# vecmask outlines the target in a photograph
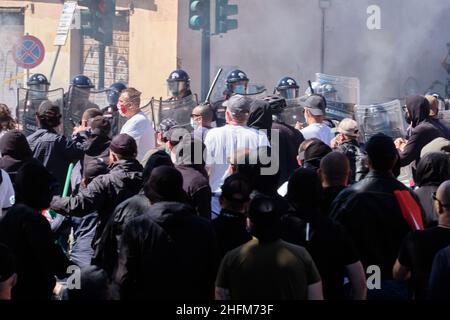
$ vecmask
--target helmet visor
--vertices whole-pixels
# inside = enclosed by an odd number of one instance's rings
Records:
[[[298,97],[299,90],[295,88],[288,88],[286,89],[281,89],[279,90],[279,94],[286,99],[294,99]]]
[[[110,106],[117,106],[117,104],[119,99],[120,93],[118,91],[112,90],[108,93],[107,99]]]
[[[183,81],[171,81],[169,82],[168,83],[168,89],[170,94],[175,97],[180,95],[183,90],[185,90],[186,86],[186,83]]]
[[[233,92],[237,94],[246,94],[247,92],[247,87],[248,81],[238,81],[234,83],[233,88]]]

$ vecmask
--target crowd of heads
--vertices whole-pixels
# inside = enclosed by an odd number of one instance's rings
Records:
[[[84,110],[79,127],[88,130],[87,143],[80,144],[81,157],[69,159],[69,163],[81,160],[81,188],[68,197],[57,197],[63,207],[75,206],[77,215],[89,206],[96,214],[115,202],[109,217],[100,224],[114,236],[116,231],[115,208],[138,193],[148,201],[148,213],[155,204],[173,203],[187,205],[196,216],[200,215],[194,208],[201,201],[211,203],[216,199],[221,211],[239,215],[245,222],[244,232],[258,240],[261,245],[282,240],[287,229],[312,225],[319,234],[324,225],[324,217],[331,219],[331,209],[324,206],[325,190],[336,187],[342,193],[335,194],[338,211],[343,193],[355,190],[378,174],[393,180],[399,175],[403,150],[397,146],[392,137],[382,133],[375,134],[362,146],[360,142],[360,126],[355,120],[347,118],[340,121],[333,140],[325,141],[321,136],[304,138],[302,134],[290,157],[295,164],[285,181],[280,181],[281,155],[291,150],[277,149],[279,142],[271,133],[276,125],[284,124],[286,141],[292,138],[286,133],[299,131],[276,117],[268,101],[252,99],[246,95],[234,94],[224,102],[226,129],[214,128],[215,113],[210,104],[201,104],[193,108],[190,116],[193,129],[207,128],[206,138],[198,138],[172,118],[162,119],[156,127],[155,138],[159,146],[143,151],[150,153],[141,165],[136,159],[139,153],[139,140],[126,133],[112,135],[112,124],[97,107]],[[16,124],[7,107],[0,103],[0,130],[2,134],[0,141],[0,167],[8,170],[13,184],[16,205],[24,205],[39,213],[54,206],[57,184],[52,169],[32,160],[35,154],[24,134],[16,128]],[[421,146],[420,155],[414,165],[415,186],[419,188],[432,185],[435,189],[433,196],[436,219],[450,218],[450,143],[443,137],[438,151],[435,144],[431,151],[425,152],[429,146]],[[111,299],[115,297],[111,284],[113,276],[96,264],[81,269],[82,291],[64,289],[59,295],[74,300]],[[436,118],[439,111],[439,100],[433,96],[415,96],[406,98],[406,111],[413,133],[430,118]],[[0,243],[0,298],[10,298],[18,277],[14,260],[14,252]],[[306,99],[302,114],[309,126],[323,125],[326,115],[327,103],[324,96],[313,94]],[[57,135],[55,129],[61,124],[62,116],[59,105],[45,100],[35,114],[40,128]],[[130,120],[141,111],[141,92],[132,87],[121,91],[117,105],[120,114]],[[186,219],[163,221],[153,211],[150,215],[167,234],[189,227]],[[367,163],[368,180],[355,181],[355,160],[361,156]],[[247,86],[248,78],[237,73],[234,80],[230,78],[229,85],[233,91],[240,91],[239,86]],[[217,146],[216,155],[222,153],[227,156],[224,163],[211,161],[208,147],[212,145]],[[212,190],[211,172],[224,168],[219,174],[222,180],[219,190]],[[229,141],[234,147],[244,135],[254,144],[250,147],[227,149]],[[354,145],[353,158],[338,148],[344,144]],[[121,172],[112,178],[113,164],[125,164]],[[291,215],[301,222],[286,227],[286,215]],[[206,191],[200,201],[194,195],[199,185]],[[167,246],[171,248],[184,240],[173,237]],[[58,139],[64,139],[65,149],[74,141],[58,134]],[[105,189],[95,190],[103,181],[113,181]],[[271,174],[263,173],[277,162],[277,170]],[[172,85],[173,93],[190,88]],[[126,189],[131,185],[140,183],[134,193]],[[72,139],[84,139],[77,130]],[[213,226],[212,222],[202,218],[202,223]],[[240,135],[236,134],[235,128],[241,128]],[[135,176],[126,176],[132,169]],[[91,197],[85,204],[83,197]],[[214,264],[214,275],[219,267]],[[106,232],[98,237],[108,237]],[[95,197],[101,198],[97,205]]]

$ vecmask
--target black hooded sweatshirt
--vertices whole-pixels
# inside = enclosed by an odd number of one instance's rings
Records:
[[[84,155],[83,143],[85,138],[78,134],[74,140],[69,140],[64,136],[59,134],[52,128],[41,128],[26,138],[33,153],[33,157],[40,161],[45,166],[58,182],[59,186],[55,194],[62,194],[69,164],[82,159]]]
[[[0,151],[1,155],[0,160],[0,168],[6,171],[9,175],[12,183],[15,185],[15,179],[18,171],[25,163],[32,162],[36,164],[40,162],[32,157],[32,152],[26,138],[20,131],[16,130],[12,130],[7,132],[0,140]]]
[[[278,134],[277,146],[274,141],[271,148],[275,151],[277,147],[279,152],[275,152],[274,155],[279,155],[279,174],[277,184],[277,188],[289,179],[290,174],[299,167],[296,158],[300,144],[304,141],[304,137],[300,131],[289,125],[280,121],[273,121],[272,116],[272,110],[267,102],[259,100],[255,100],[251,107],[247,125],[258,130],[263,129],[267,130],[268,138],[271,143],[272,131],[276,131]]]
[[[401,166],[405,166],[415,161],[417,162],[420,158],[420,154],[423,147],[435,139],[439,137],[450,139],[450,129],[437,119],[430,118],[429,113],[430,109],[428,101],[422,96],[412,96],[406,98],[406,104],[411,122],[412,132],[407,144],[406,145],[403,152],[400,153],[400,160]]]
[[[124,159],[113,163],[110,167],[110,173],[95,177],[89,184],[87,188],[80,191],[77,195],[68,197],[54,197],[51,204],[51,209],[60,214],[83,217],[95,211],[98,211],[99,222],[94,240],[94,244],[99,239],[108,220],[113,213],[116,206],[123,201],[135,195],[141,190],[142,184],[142,167],[138,161],[134,159]]]
[[[119,266],[115,276],[116,281],[121,285],[122,298],[141,298],[150,299],[154,297],[161,299],[176,299],[207,300],[213,298],[214,282],[217,269],[217,249],[216,240],[211,223],[205,219],[198,217],[191,206],[178,202],[163,202],[154,203],[146,213],[132,220],[125,228],[119,255]]]
[[[197,212],[199,216],[210,219],[211,215],[211,198],[212,194],[203,158],[199,159],[202,163],[196,163],[195,154],[195,149],[204,150],[205,148],[204,144],[199,140],[189,136],[190,137],[185,137],[175,146],[174,150],[177,156],[176,165],[176,169],[183,175],[183,188],[189,198],[189,202]],[[183,152],[186,150],[191,150],[191,152]]]
[[[247,121],[247,125],[252,128],[259,130],[267,130],[268,138],[270,142],[271,137],[272,119],[272,113],[268,103],[264,101],[260,100],[253,100],[250,110],[249,117]]]
[[[444,153],[430,153],[421,158],[417,166],[415,181],[419,188],[413,191],[418,197],[424,209],[423,223],[425,227],[430,227],[437,224],[438,218],[434,208],[434,201],[432,198],[432,193],[436,191],[440,184],[450,178],[449,165],[450,167],[449,155]]]

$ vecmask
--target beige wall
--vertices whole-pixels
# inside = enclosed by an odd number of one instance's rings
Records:
[[[130,28],[129,75],[129,85],[137,88],[143,92],[143,100],[149,99],[153,96],[158,97],[167,95],[166,84],[165,80],[171,71],[177,68],[177,48],[178,32],[177,28],[178,14],[178,0],[135,0],[134,5],[134,11],[129,18]],[[37,37],[43,42],[46,52],[46,56],[43,63],[29,72],[34,73],[39,72],[49,76],[56,49],[53,43],[62,8],[62,1],[54,0],[47,1],[33,1],[34,7],[34,14],[30,9],[26,9],[24,20],[25,32]],[[80,71],[80,36],[78,30],[71,30],[67,43],[61,50],[54,76],[52,83],[52,88],[61,87],[67,89],[70,79]],[[32,3],[28,1],[8,1],[0,0],[0,7],[24,7]],[[117,9],[127,9],[130,1],[117,0]]]
[[[33,69],[30,69],[30,74],[35,73],[42,73],[49,76],[53,60],[56,53],[56,48],[53,44],[63,4],[59,1],[0,1],[0,7],[25,7],[24,20],[24,33],[32,35],[40,39],[44,45],[45,51],[45,59],[40,65]],[[67,88],[68,84],[70,80],[70,76],[77,72],[79,65],[79,59],[72,59],[78,48],[78,43],[77,39],[72,39],[75,33],[78,38],[77,31],[70,35],[66,44],[61,51],[55,71],[51,87],[56,88],[60,87]],[[31,9],[31,3],[34,7],[34,10]]]
[[[129,64],[130,81],[129,85],[134,87],[143,92],[142,99],[147,100],[153,96],[158,97],[166,97],[167,93],[166,84],[165,80],[171,71],[177,67],[177,57],[176,53],[177,45],[177,25],[178,9],[177,4],[178,0],[157,0],[153,1],[142,0],[136,1],[134,13],[130,18],[130,41]],[[151,6],[146,5],[145,3],[151,3]]]
[[[52,65],[56,52],[56,48],[53,44],[63,5],[60,3],[34,2],[34,14],[29,9],[25,11],[25,19],[24,23],[25,29],[25,33],[38,37],[43,43],[46,51],[44,61],[37,67],[30,70],[30,73],[42,73],[49,77]],[[74,66],[71,62],[71,52],[73,50],[71,37],[74,34],[69,34],[69,37],[64,47],[62,47],[51,84],[51,88],[57,88],[62,87],[67,89],[70,81],[70,77],[75,71],[73,70]],[[75,62],[79,60],[72,58]],[[26,3],[27,1],[22,1]]]

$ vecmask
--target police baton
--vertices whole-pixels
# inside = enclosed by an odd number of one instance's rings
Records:
[[[217,82],[219,77],[223,70],[222,68],[219,68],[213,81],[210,87],[205,100],[204,103],[210,103],[210,97],[215,86]]]
[[[314,90],[312,86],[311,80],[308,80],[308,84],[311,92],[311,94],[315,94]]]

